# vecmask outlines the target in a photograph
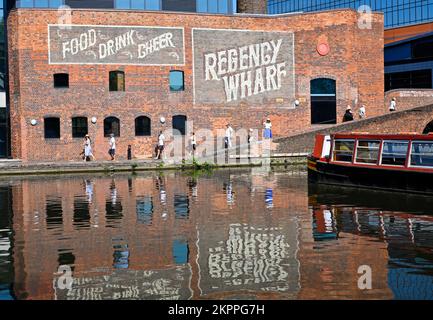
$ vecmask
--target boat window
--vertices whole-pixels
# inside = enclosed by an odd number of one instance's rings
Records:
[[[333,154],[333,160],[335,161],[352,162],[353,153],[355,142],[354,140],[341,140],[337,139],[334,143]]]
[[[387,165],[404,166],[406,161],[407,153],[409,142],[407,141],[384,141],[382,155],[382,159],[381,164]]]
[[[411,166],[433,167],[433,142],[413,142],[412,144],[411,157]]]
[[[378,158],[379,153],[380,141],[365,140],[359,140],[358,143],[356,157],[356,162],[359,163],[377,164]]]

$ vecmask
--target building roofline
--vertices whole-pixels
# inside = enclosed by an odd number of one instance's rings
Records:
[[[389,43],[384,45],[385,48],[390,47],[396,46],[409,42],[426,37],[433,36],[433,31],[424,33],[408,38],[404,39],[394,42]]]
[[[357,13],[357,10],[350,8],[342,8],[326,10],[311,12],[296,12],[277,14],[264,14],[242,13],[234,13],[224,14],[212,13],[192,12],[174,11],[152,10],[123,9],[110,8],[71,8],[72,12],[82,11],[87,12],[114,12],[143,13],[162,14],[185,15],[189,15],[210,16],[229,17],[252,18],[257,18],[270,19],[290,17],[304,15],[315,15],[333,12],[335,13],[340,12],[352,12]],[[10,10],[10,12],[31,11],[58,11],[58,8],[14,8]],[[379,11],[374,11],[371,13],[383,16],[383,12]]]

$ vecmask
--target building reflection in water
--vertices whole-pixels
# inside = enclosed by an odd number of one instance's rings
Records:
[[[144,196],[146,197],[141,197],[136,200],[136,202],[137,222],[140,223],[151,225],[152,224],[153,214],[153,201],[151,196]]]
[[[335,187],[319,187],[315,186],[310,189],[310,204],[313,215],[313,232],[316,239],[332,239],[338,242],[338,237],[331,235],[340,233],[351,234],[372,239],[384,243],[387,254],[386,269],[387,273],[386,282],[395,299],[433,299],[433,233],[432,198],[424,196],[397,193],[389,195],[385,193]],[[390,211],[386,209],[391,206],[392,210],[397,206],[400,211]],[[329,217],[329,221],[326,225],[326,217]]]
[[[432,299],[433,253],[433,200],[403,196],[378,195],[329,189],[321,190],[309,188],[303,172],[274,171],[253,173],[248,169],[215,171],[212,175],[193,177],[178,173],[99,176],[88,178],[73,177],[25,178],[0,188],[0,217],[0,297],[27,299],[241,299],[259,298],[268,299],[312,299],[335,298],[364,299]],[[358,267],[365,264],[372,267],[374,288],[367,292],[358,289]],[[55,285],[61,275],[56,273],[60,266],[69,266],[73,273],[73,289],[62,289]]]
[[[114,178],[111,182],[110,187],[110,193],[109,197],[106,202],[106,213],[107,227],[117,227],[121,220],[123,216],[123,209],[121,201],[118,198],[118,192],[116,186]]]

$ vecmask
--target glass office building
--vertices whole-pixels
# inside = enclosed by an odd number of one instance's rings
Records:
[[[374,11],[380,11],[384,13],[385,22],[385,28],[390,28],[407,25],[433,21],[433,0],[365,0],[359,1],[337,0],[268,0],[268,14],[276,14],[294,12],[307,12],[318,11],[342,8],[351,8],[356,10],[362,5],[368,5]]]

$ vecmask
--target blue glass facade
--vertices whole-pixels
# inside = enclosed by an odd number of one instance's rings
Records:
[[[433,0],[364,0],[360,1],[336,0],[268,0],[268,14],[275,14],[293,12],[305,12],[318,11],[342,8],[351,8],[356,10],[362,5],[368,5],[374,11],[380,11],[384,13],[385,23],[385,28],[389,28],[394,27],[431,21],[433,21]]]
[[[423,35],[393,43],[385,45],[384,51],[385,69],[385,91],[402,88],[424,88],[433,89],[433,33],[428,33]]]
[[[67,5],[73,8],[108,8],[134,10],[156,10],[171,11],[194,12],[206,13],[225,14],[230,14],[236,11],[236,1],[232,0],[92,0],[21,0],[16,0],[16,7],[23,8],[56,8],[62,5]]]

